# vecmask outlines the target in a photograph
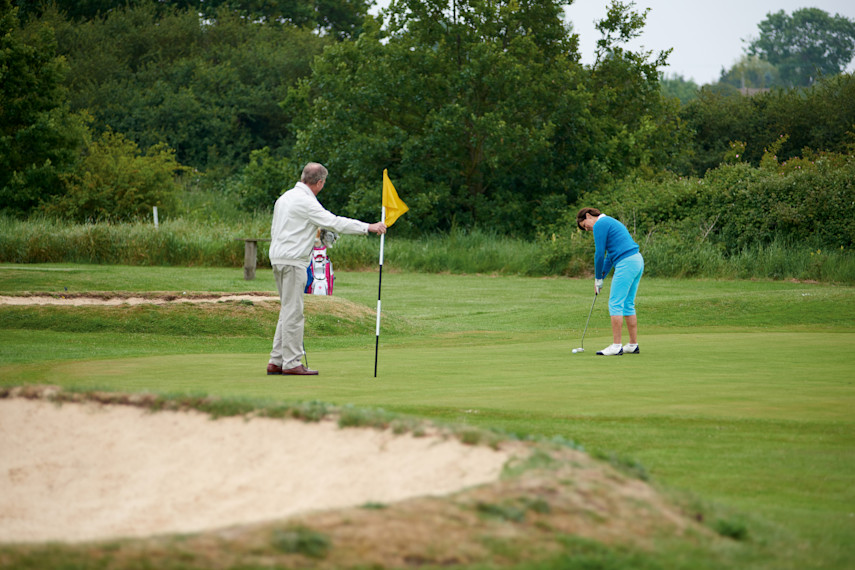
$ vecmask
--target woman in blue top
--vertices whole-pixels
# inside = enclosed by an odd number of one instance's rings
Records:
[[[621,355],[627,353],[640,354],[637,339],[637,318],[635,308],[635,298],[644,267],[644,262],[637,245],[624,225],[615,219],[605,215],[595,208],[582,208],[577,215],[577,224],[580,229],[593,232],[595,244],[595,293],[599,294],[605,277],[614,266],[614,274],[609,297],[609,310],[614,343],[599,352],[596,355]],[[626,345],[621,344],[622,323],[626,321],[630,342]]]

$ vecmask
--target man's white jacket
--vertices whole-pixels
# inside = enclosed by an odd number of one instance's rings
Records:
[[[368,224],[358,220],[336,216],[323,208],[310,188],[302,182],[298,182],[295,187],[282,194],[275,203],[271,232],[271,244],[269,250],[269,257],[272,265],[290,265],[304,268],[308,266],[318,228],[331,230],[340,234],[368,234]]]

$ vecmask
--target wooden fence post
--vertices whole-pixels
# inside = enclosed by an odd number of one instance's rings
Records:
[[[244,278],[246,280],[253,280],[255,276],[257,264],[257,241],[249,239],[245,240]]]
[[[257,245],[259,241],[271,241],[266,238],[242,238],[237,241],[244,241],[245,245],[244,260],[244,280],[254,280],[257,266]]]

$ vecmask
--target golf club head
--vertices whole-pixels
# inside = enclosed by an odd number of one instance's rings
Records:
[[[582,347],[578,348],[577,348],[572,351],[574,353],[580,353],[584,352],[584,348],[580,348]]]

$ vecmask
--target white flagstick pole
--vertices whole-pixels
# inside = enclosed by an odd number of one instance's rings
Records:
[[[376,331],[375,354],[374,377],[377,378],[377,373],[379,346],[380,325],[381,307],[382,270],[383,266],[385,234],[381,234],[381,239],[379,259],[379,270],[378,295],[376,321]],[[386,212],[385,207],[381,207],[381,222],[385,223],[385,216]]]

